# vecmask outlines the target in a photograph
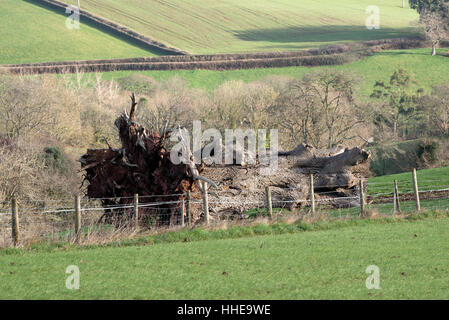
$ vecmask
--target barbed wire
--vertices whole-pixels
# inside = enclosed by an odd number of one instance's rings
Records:
[[[72,213],[76,211],[73,207],[65,206],[47,206],[43,207],[20,207],[20,213],[39,213],[43,214]],[[218,194],[231,193],[226,190],[210,191],[211,196],[216,196],[220,200],[208,200],[211,205],[263,205],[265,202],[261,200],[245,201],[236,201],[220,198]],[[134,208],[133,202],[125,204],[118,204],[91,206],[82,206],[80,210],[83,212],[98,211],[126,209],[130,209]],[[185,199],[171,201],[138,203],[138,208],[142,208],[158,210],[167,209],[175,209],[175,207],[161,207],[167,205],[175,205],[180,206]],[[334,202],[338,201],[359,199],[359,196],[340,197],[322,198],[315,199],[316,203]],[[311,199],[273,200],[272,201],[276,203],[309,203]],[[443,189],[426,189],[417,191],[419,194],[426,193],[432,193],[445,192],[449,191],[449,186],[445,185]],[[103,199],[115,200],[120,199],[133,199],[134,197],[112,197],[110,198],[84,198],[83,200],[88,203]],[[139,196],[139,199],[149,199],[159,197],[174,197],[185,196],[185,194],[179,194],[159,195]],[[382,192],[384,193],[367,194],[367,198],[374,198],[382,196],[391,196],[395,192]],[[338,191],[329,191],[325,192],[316,192],[315,194],[319,196],[338,193]],[[40,202],[44,203],[51,202],[56,203],[60,200],[48,199],[43,200],[34,200],[31,202]],[[398,196],[414,194],[414,191],[401,191]],[[192,199],[191,197],[190,204],[202,204],[202,200]],[[10,211],[1,211],[0,216],[10,215]],[[284,188],[284,190],[299,190],[304,188],[296,188]],[[202,194],[199,192],[192,192],[191,194]]]
[[[69,240],[74,238],[73,220],[68,215],[60,221],[58,215],[53,216],[39,215],[24,215],[21,226],[22,241],[39,238],[44,239]],[[151,202],[139,204],[139,209],[142,205],[147,210],[151,210],[151,219],[148,225],[152,228],[167,228],[187,225],[192,222],[188,218],[186,211],[182,210],[182,201]],[[360,205],[358,195],[349,197],[336,197],[319,199],[315,199],[316,209],[316,214],[324,216],[349,219],[358,217]],[[82,215],[82,227],[83,233],[92,234],[102,237],[106,237],[104,241],[107,241],[108,233],[121,227],[114,227],[113,223],[101,221],[100,215],[104,208],[98,207],[83,207],[81,212],[100,212],[100,214],[91,214]],[[275,215],[283,215],[285,210],[290,214],[299,216],[311,214],[309,205],[310,199],[273,200],[276,205]],[[264,214],[265,206],[265,201],[259,200],[250,200],[243,202],[231,200],[211,201],[211,213],[214,214],[213,206],[218,203],[224,206],[236,204],[241,205],[254,205],[254,214],[249,211],[244,215],[249,218]],[[425,210],[449,210],[449,198],[438,198],[436,199],[425,199],[421,203],[421,208]],[[13,245],[9,235],[11,228],[10,220],[3,219],[0,234],[4,236],[0,241],[0,247]],[[379,215],[390,215],[395,212],[391,203],[377,204],[366,204],[366,210],[374,209]],[[403,201],[406,205],[402,207],[400,212],[395,213],[408,213],[414,211],[413,198],[408,201]],[[239,219],[240,215],[224,215],[214,217],[222,221]],[[288,205],[292,203],[303,203],[307,205],[291,212]],[[133,203],[114,206],[120,209],[129,209],[134,208]],[[75,212],[74,207],[67,210],[53,210],[46,213]],[[133,227],[129,220],[119,225],[125,228]],[[189,203],[193,206],[202,205],[201,200],[193,200]],[[1,211],[0,215],[11,215],[10,212]],[[196,217],[193,222],[203,218]],[[343,203],[340,202],[351,200],[351,202]]]

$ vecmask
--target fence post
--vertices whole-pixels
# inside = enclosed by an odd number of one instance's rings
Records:
[[[396,180],[394,180],[394,184],[393,197],[393,217],[397,212],[397,206],[396,208],[397,204],[396,197],[397,197],[396,190]]]
[[[181,227],[184,228],[185,226],[185,203],[184,199],[182,199],[181,206],[181,214],[180,212],[181,218]]]
[[[420,203],[419,194],[418,185],[416,169],[414,167],[412,175],[413,179],[414,192],[415,196],[416,204],[416,208],[418,212],[421,210]]]
[[[359,183],[360,201],[360,215],[363,216],[365,212],[365,203],[366,205],[364,190],[363,184],[363,180],[360,180]]]
[[[270,218],[271,219],[273,215],[272,205],[272,201],[271,188],[268,186],[265,191],[266,191],[266,206],[267,212]]]
[[[13,243],[15,247],[18,246],[20,237],[19,236],[19,227],[18,206],[17,199],[13,198],[11,202],[12,222],[12,237]]]
[[[136,230],[139,228],[139,221],[138,223],[139,217],[139,196],[140,195],[136,194],[134,196],[134,226]]]
[[[207,182],[203,181],[202,180],[202,185],[203,191],[202,195],[203,195],[204,216],[204,221],[207,223],[205,224],[209,224],[209,215],[208,196],[208,189],[207,191],[208,186]]]
[[[398,184],[397,180],[394,180],[394,213],[400,213],[401,211],[400,206],[400,202],[398,188]]]
[[[81,234],[81,212],[80,197],[81,196],[77,195],[75,197],[75,228],[76,242],[79,242]]]
[[[191,203],[190,205],[191,196],[190,191],[187,191],[186,202],[186,212],[188,220],[188,225],[190,226],[192,222],[191,215]]]
[[[314,188],[314,177],[312,173],[310,175],[310,183],[309,188],[310,199],[311,213],[314,214],[315,212],[315,205]]]

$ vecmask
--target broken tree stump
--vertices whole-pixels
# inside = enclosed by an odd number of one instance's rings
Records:
[[[118,129],[122,148],[116,149],[110,148],[97,150],[89,149],[80,159],[82,169],[85,173],[85,180],[89,183],[86,196],[100,199],[105,209],[105,213],[99,221],[113,224],[118,227],[132,224],[134,194],[138,194],[145,203],[154,202],[154,206],[142,206],[139,210],[139,224],[144,226],[147,221],[154,221],[158,224],[169,224],[174,215],[178,215],[182,200],[186,193],[191,196],[187,203],[189,224],[200,221],[203,214],[201,208],[192,205],[191,200],[201,201],[202,188],[200,180],[215,188],[218,192],[210,192],[211,199],[209,206],[211,220],[245,218],[244,211],[265,206],[265,187],[270,186],[273,207],[294,210],[301,207],[308,202],[310,175],[313,174],[315,196],[317,201],[324,198],[329,205],[335,207],[357,206],[357,186],[360,179],[368,177],[370,152],[357,147],[351,149],[339,147],[327,150],[316,149],[309,145],[302,144],[290,152],[278,152],[278,168],[269,175],[262,175],[260,169],[267,165],[256,162],[256,164],[236,163],[225,165],[220,164],[196,165],[189,146],[180,138],[184,149],[189,151],[189,157],[177,165],[172,162],[165,141],[172,131],[165,131],[160,134],[151,132],[136,122],[137,102],[132,94],[130,114],[126,110],[115,120],[115,125]],[[131,209],[110,209],[111,206],[129,205]],[[249,157],[253,157],[258,160],[256,155],[245,154]]]

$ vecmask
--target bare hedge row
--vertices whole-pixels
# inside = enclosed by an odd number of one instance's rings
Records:
[[[320,48],[297,51],[279,52],[245,53],[247,54],[225,54],[203,55],[187,55],[151,57],[117,59],[99,60],[85,60],[57,62],[36,63],[22,64],[11,64],[3,66],[5,67],[17,67],[40,66],[57,66],[80,64],[78,65],[112,63],[132,63],[155,62],[187,62],[210,61],[245,60],[246,59],[265,59],[276,58],[299,57],[311,56],[328,55],[360,50],[362,49],[371,48],[376,51],[381,50],[404,49],[423,47],[429,44],[421,39],[407,39],[399,38],[397,39],[392,39],[369,41],[360,43],[356,42],[352,43],[332,45]]]
[[[295,66],[307,66],[338,65],[357,60],[361,55],[350,54],[335,54],[333,55],[305,56],[306,57],[287,57],[260,59],[250,59],[234,60],[212,61],[174,62],[138,62],[114,63],[58,65],[34,66],[24,67],[4,68],[8,73],[23,74],[64,73],[89,72],[101,72],[131,70],[141,71],[144,70],[188,70],[197,69],[220,70],[248,69],[255,68],[269,68]],[[360,54],[365,56],[373,52],[371,50],[367,50],[371,52]]]
[[[404,38],[368,41],[334,45],[321,48],[297,51],[235,54],[199,55],[190,55],[185,52],[175,48],[168,47],[164,44],[144,36],[117,24],[96,16],[81,9],[81,15],[88,20],[123,36],[171,55],[156,57],[122,59],[71,61],[24,64],[15,64],[0,66],[0,72],[20,74],[91,72],[103,72],[121,70],[182,70],[198,69],[221,70],[299,66],[311,66],[334,65],[348,63],[383,50],[419,48],[429,46],[429,42],[419,38]],[[33,0],[39,3],[46,5],[58,10],[64,10],[68,5],[56,0]]]
[[[316,49],[288,52],[273,52],[249,54],[194,55],[178,56],[166,56],[160,57],[104,60],[57,62],[30,64],[5,65],[0,67],[0,71],[17,74],[67,73],[82,72],[101,72],[131,70],[188,70],[197,69],[220,70],[285,67],[292,66],[308,66],[339,65],[351,62],[373,54],[382,50],[417,48],[427,46],[427,42],[420,39],[390,39],[370,41],[360,43],[340,44]]]

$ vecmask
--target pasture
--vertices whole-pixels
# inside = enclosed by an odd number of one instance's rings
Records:
[[[432,208],[431,204],[439,206],[440,211],[425,211],[419,214],[413,213],[414,202],[403,202],[403,210],[412,214],[405,217],[391,217],[391,203],[372,206],[382,215],[369,219],[357,219],[359,208],[337,210],[330,215],[331,219],[323,219],[313,222],[280,220],[271,224],[261,221],[250,224],[224,224],[217,228],[200,227],[191,229],[187,228],[118,240],[102,245],[90,244],[82,246],[71,245],[66,242],[38,242],[21,249],[0,249],[0,299],[382,299],[448,299],[449,253],[448,230],[449,224],[448,199],[422,201],[423,209]],[[403,174],[370,178],[368,195],[390,191],[394,180],[398,179],[401,193],[410,191],[411,174]],[[421,190],[443,188],[448,183],[449,167],[417,171]],[[65,287],[66,269],[70,265],[78,265],[81,275],[80,290],[69,290]],[[380,290],[368,290],[365,286],[366,268],[373,264],[380,268]],[[351,219],[337,219],[339,213]]]
[[[109,33],[100,30],[90,25],[81,22],[80,29],[67,29],[66,24],[66,16],[25,0],[1,0],[0,5],[0,64],[8,64],[76,60],[124,58],[148,56],[152,56],[156,54]]]
[[[0,250],[0,299],[448,299],[449,253],[448,233],[449,221],[446,214],[428,214],[424,217],[403,220],[385,219],[363,220],[348,222],[327,223],[305,232],[301,225],[278,225],[272,228],[261,225],[252,229],[236,228],[233,232],[224,230],[213,232],[197,230],[197,241],[203,236],[203,241],[174,242],[166,241],[161,237],[158,244],[105,247],[80,248],[64,247],[50,251],[44,249],[26,252],[7,250]],[[80,270],[80,290],[69,290],[65,288],[66,268],[70,265],[77,265]],[[380,267],[380,290],[369,290],[364,286],[368,275],[364,272],[370,264]],[[218,240],[226,233],[240,238]],[[208,239],[207,234],[214,234],[217,239]]]
[[[405,173],[393,174],[391,175],[375,177],[369,179],[368,195],[372,195],[380,193],[387,193],[392,192],[392,188],[394,180],[398,180],[398,189],[400,193],[413,192],[412,175],[409,171]],[[449,188],[449,167],[443,167],[441,168],[437,168],[418,170],[417,173],[418,183],[420,191],[428,191],[432,190],[445,189]]]
[[[352,72],[361,79],[360,83],[361,89],[360,94],[368,96],[372,92],[374,84],[377,80],[388,81],[393,72],[399,68],[404,68],[413,74],[416,81],[415,87],[423,87],[426,91],[430,91],[432,86],[446,83],[449,79],[449,58],[443,56],[448,50],[444,48],[438,49],[440,55],[433,58],[430,54],[430,49],[424,48],[420,49],[385,51],[349,64],[336,66],[308,67],[262,68],[243,70],[216,71],[210,70],[187,70],[165,71],[140,71],[139,74],[148,76],[158,81],[165,80],[177,76],[185,80],[191,87],[209,90],[215,89],[225,82],[230,80],[249,82],[272,76],[286,76],[299,79],[307,73],[329,70]],[[118,71],[103,73],[103,78],[109,80],[127,77],[136,71]]]
[[[398,189],[399,195],[408,197],[407,200],[401,200],[401,212],[409,214],[416,211],[416,204],[413,198],[413,193],[412,172],[404,172],[404,173],[381,176],[369,178],[366,194],[369,198],[367,205],[367,210],[373,210],[378,214],[388,216],[393,215],[393,194],[394,180],[398,180]],[[420,202],[422,209],[427,211],[438,210],[444,210],[449,208],[449,200],[447,197],[449,186],[449,167],[437,168],[418,170],[417,175],[419,189],[421,201]],[[337,209],[325,205],[318,207],[322,214],[326,215],[332,218],[357,218],[360,214],[360,207],[344,208]],[[250,216],[267,215],[266,209],[260,208],[246,213]],[[431,191],[437,190],[446,190],[446,192],[442,191],[439,196],[432,197]],[[371,199],[379,201],[379,197],[388,197],[381,203],[371,203]],[[307,214],[310,209],[306,205],[300,212]],[[289,214],[284,209],[280,211]],[[425,197],[431,197],[430,199]]]
[[[242,222],[223,222],[216,225],[164,230],[147,230],[125,237],[76,245],[67,240],[73,233],[73,215],[66,213],[67,223],[62,232],[49,229],[50,237],[31,238],[24,247],[0,249],[0,299],[285,299],[449,299],[449,200],[446,191],[441,197],[421,200],[422,212],[416,214],[414,201],[400,201],[403,215],[393,216],[391,199],[386,197],[385,203],[367,204],[368,211],[375,213],[369,218],[359,218],[360,208],[338,209],[319,207],[316,216],[295,214],[285,209],[277,209],[273,222],[261,217],[267,209],[254,209],[246,213],[256,219]],[[362,0],[323,1],[305,0],[256,0],[245,2],[234,0],[185,1],[179,0],[81,0],[81,8],[172,46],[196,54],[206,54],[297,50],[346,42],[415,36],[418,16],[414,10],[400,8],[401,1],[379,0],[374,3],[380,8],[381,29],[369,30],[365,27],[366,9],[374,1]],[[30,0],[0,0],[0,64],[143,57],[159,55],[125,39],[88,24],[81,24],[79,31],[66,28],[66,17]],[[387,80],[396,69],[403,68],[412,73],[417,81],[413,87],[423,87],[427,93],[436,85],[449,82],[449,58],[445,57],[448,48],[440,48],[436,57],[430,57],[430,48],[381,52],[346,65],[315,67],[293,67],[222,71],[202,70],[144,71],[138,73],[161,81],[175,76],[183,78],[191,87],[212,91],[229,80],[249,82],[272,76],[285,76],[300,78],[308,73],[329,70],[352,72],[361,79],[359,96],[368,97],[376,80]],[[373,177],[368,180],[368,200],[393,192],[393,180],[398,180],[400,195],[412,192],[412,177],[410,172],[394,175]],[[419,189],[423,192],[449,188],[449,167],[418,171]],[[67,266],[78,265],[81,274],[79,291],[66,289]],[[370,264],[380,268],[380,290],[368,290],[365,285],[368,275],[365,271]],[[137,72],[103,72],[103,79],[110,80],[123,79]],[[86,234],[95,226],[83,226]],[[73,5],[78,0],[63,0]],[[3,215],[9,219],[11,213],[4,211]],[[309,213],[307,205],[301,213]],[[108,225],[107,230],[117,231]]]
[[[188,1],[176,0],[161,1],[151,0],[82,0],[81,7],[86,10],[127,27],[159,41],[194,54],[204,54],[296,50],[344,42],[404,37],[416,35],[415,27],[418,15],[414,10],[401,8],[401,1],[382,0],[374,2],[367,0],[345,0],[341,1],[325,0],[321,1],[307,0],[281,0],[277,1],[259,0],[246,1],[230,0],[211,0],[207,1],[197,0]],[[380,8],[380,29],[368,30],[364,23],[369,15],[365,12],[368,6],[375,4]],[[76,4],[78,0],[64,0],[65,3]]]

